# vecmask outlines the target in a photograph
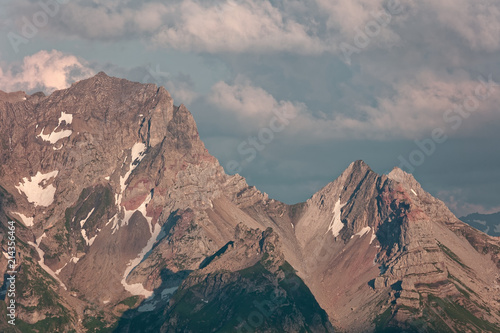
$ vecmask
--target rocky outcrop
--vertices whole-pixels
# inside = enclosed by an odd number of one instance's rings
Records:
[[[333,328],[329,322],[326,313],[321,309],[308,289],[285,260],[280,248],[279,236],[270,228],[265,230],[251,229],[241,223],[236,226],[232,240],[204,262],[199,269],[193,271],[182,283],[171,300],[168,308],[157,308],[147,313],[139,313],[119,322],[118,330],[122,332],[134,332],[145,331],[142,323],[147,322],[159,332],[218,332],[222,331],[253,332],[279,331],[286,332],[333,332]]]

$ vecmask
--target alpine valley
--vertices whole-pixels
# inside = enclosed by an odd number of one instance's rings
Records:
[[[109,77],[103,72],[50,95],[0,92],[0,185],[1,275],[0,332],[390,332],[500,332],[500,238],[489,236],[458,220],[443,203],[426,192],[412,176],[397,168],[387,175],[379,175],[362,161],[353,162],[339,177],[301,204],[287,205],[271,198],[250,185],[239,175],[228,175],[201,142],[193,117],[184,105],[177,106],[165,88]],[[8,252],[9,220],[16,223],[16,326],[8,324]]]

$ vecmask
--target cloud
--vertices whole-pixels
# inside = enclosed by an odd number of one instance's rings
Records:
[[[170,6],[160,2],[154,2],[148,1],[140,4],[130,1],[119,1],[115,0],[101,1],[70,1],[48,0],[37,2],[26,0],[20,0],[6,5],[6,10],[17,27],[17,33],[21,33],[27,21],[37,28],[46,36],[55,36],[78,37],[90,40],[111,40],[128,39],[132,37],[142,37],[157,31],[168,19],[168,14],[171,13]],[[41,25],[37,24],[35,17],[43,17],[47,17],[47,22]]]
[[[91,40],[120,40],[134,38],[149,39],[154,45],[185,51],[197,51],[213,53],[226,52],[262,52],[285,51],[303,54],[315,54],[329,48],[320,38],[309,31],[310,27],[299,23],[285,11],[273,6],[270,1],[243,0],[239,1],[231,0],[219,3],[194,0],[183,0],[166,3],[155,1],[148,1],[140,4],[130,1],[74,1],[58,6],[57,14],[52,16],[45,32],[55,33],[60,36],[75,37]],[[20,0],[8,5],[8,11],[18,24],[21,31],[26,19],[43,10],[41,6],[27,0]]]
[[[151,33],[160,28],[165,23],[164,18],[170,11],[168,6],[162,3],[144,3],[137,7],[127,7],[115,2],[110,5],[109,2],[95,3],[87,6],[85,2],[79,1],[62,8],[62,14],[61,19],[70,34],[79,35],[89,39],[107,39],[130,38],[130,36],[139,36]]]
[[[343,97],[342,103],[350,105],[347,111],[330,104],[329,112],[313,111],[304,103],[277,98],[261,87],[256,86],[247,78],[240,75],[231,83],[221,81],[215,84],[206,99],[216,109],[231,115],[234,122],[244,122],[246,127],[265,126],[271,116],[280,113],[293,115],[293,119],[284,134],[293,137],[301,137],[308,142],[323,142],[327,140],[372,140],[419,139],[429,137],[435,128],[441,128],[447,135],[457,137],[480,135],[488,123],[500,121],[499,116],[494,107],[500,102],[500,86],[492,77],[488,78],[473,79],[464,71],[448,74],[423,71],[411,80],[402,82],[396,81],[372,100],[364,100],[355,95]],[[368,84],[373,84],[372,78],[367,77]]]
[[[265,53],[279,51],[284,51],[302,54],[317,54],[329,49],[320,38],[309,33],[307,26],[299,23],[286,13],[273,6],[269,1],[253,1],[249,0],[235,1],[228,1],[214,5],[204,5],[199,2],[188,0],[183,2],[175,9],[178,13],[178,19],[162,28],[160,32],[153,38],[156,43],[167,47],[183,50],[190,50],[213,53],[224,52],[237,52]]]
[[[444,202],[451,211],[458,217],[465,216],[472,213],[491,214],[495,213],[500,212],[500,206],[486,206],[481,204],[468,202],[467,193],[462,189],[455,189],[451,190],[445,190],[437,192],[437,197]]]
[[[183,103],[181,104],[189,105],[200,96],[195,90],[195,83],[189,75],[180,74],[175,77],[165,82],[164,86],[166,88],[177,103],[178,104]]]
[[[404,8],[401,1],[395,0],[391,2],[387,6],[387,1],[381,0],[354,0],[350,1],[338,0],[316,0],[317,8],[327,14],[326,25],[329,30],[340,33],[345,37],[354,37],[358,29],[364,30],[368,22],[383,22],[384,26],[392,23],[396,20],[396,16],[402,15]]]
[[[238,76],[232,85],[222,81],[217,83],[213,87],[208,99],[210,103],[218,108],[226,111],[246,120],[257,119],[260,123],[268,121],[271,116],[277,114],[282,114],[287,115],[291,118],[295,117],[300,113],[306,113],[308,108],[302,103],[294,102],[286,100],[277,101],[270,93],[259,87],[254,86],[246,77]]]
[[[91,40],[128,40],[132,38],[139,38],[154,45],[178,50],[213,53],[262,53],[285,52],[304,55],[317,55],[325,53],[340,54],[339,44],[343,42],[353,44],[359,31],[371,33],[378,29],[373,24],[383,25],[381,30],[366,47],[375,48],[391,46],[397,41],[403,40],[409,35],[424,31],[430,40],[434,34],[441,38],[452,35],[458,36],[467,47],[476,50],[494,51],[500,49],[500,4],[494,0],[449,0],[441,1],[421,0],[351,0],[285,0],[278,2],[267,0],[227,0],[223,2],[195,0],[174,0],[167,3],[154,0],[137,3],[129,0],[87,1],[75,0],[58,6],[57,12],[51,16],[47,27],[40,30],[47,36],[54,35],[81,38]],[[29,0],[19,0],[6,5],[7,16],[17,23],[19,32],[25,23],[24,18],[30,19],[36,13],[43,11],[43,5]]]
[[[438,1],[426,0],[421,5],[426,9],[426,13],[431,17],[435,17],[444,29],[449,29],[457,34],[468,42],[469,46],[473,49],[491,51],[500,49],[500,40],[498,37],[500,34],[500,4],[494,0],[480,0],[476,1],[468,0],[448,0]]]
[[[68,55],[56,50],[49,51],[40,51],[30,56],[26,56],[21,64],[11,64],[5,69],[0,68],[0,89],[6,91],[17,91],[22,90],[27,92],[42,91],[46,93],[50,93],[56,90],[67,88],[72,83],[93,75],[93,71],[83,62],[73,55]]]
[[[448,74],[423,71],[410,80],[398,80],[374,93],[373,99],[366,100],[360,97],[360,91],[353,95],[346,94],[341,102],[349,106],[347,111],[332,105],[330,112],[302,112],[289,128],[293,135],[307,134],[307,140],[321,141],[333,139],[368,139],[373,140],[418,139],[430,136],[434,129],[441,128],[447,135],[460,136],[479,135],[486,124],[500,120],[500,114],[494,110],[500,101],[500,88],[495,78],[472,79],[465,72]],[[384,81],[364,76],[367,85],[387,85]],[[357,85],[359,90],[369,89],[361,85]]]
[[[469,114],[489,112],[488,106],[492,106],[492,99],[498,96],[491,97],[496,88],[491,85],[491,91],[483,90],[483,84],[479,81],[457,75],[445,75],[427,71],[423,71],[410,81],[394,84],[393,88],[395,93],[390,96],[378,97],[376,106],[363,105],[359,107],[364,113],[364,121],[343,118],[339,119],[352,130],[358,130],[372,136],[379,134],[395,137],[416,138],[427,134],[436,127],[447,127],[455,130],[471,116],[462,116],[458,111],[452,113],[462,117],[460,124],[447,120],[445,114],[452,114],[447,110],[454,110],[458,106],[463,106],[470,101],[475,101],[477,110]],[[475,96],[477,87],[481,87],[481,94],[485,93],[484,101]]]
[[[130,70],[111,65],[108,66],[109,72],[115,74],[120,77],[124,76],[134,81],[138,81],[142,83],[152,83],[166,88],[174,99],[175,103],[189,105],[200,96],[195,90],[195,83],[191,77],[192,76],[180,72],[174,76],[167,72],[162,70],[160,65],[158,64],[155,66],[142,66],[136,67]]]

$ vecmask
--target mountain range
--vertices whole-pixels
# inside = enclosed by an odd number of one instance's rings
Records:
[[[364,161],[354,161],[343,173],[304,202],[292,206],[273,199],[247,183],[241,175],[228,175],[202,143],[193,117],[184,105],[177,106],[165,88],[110,77],[102,73],[51,94],[0,93],[0,223],[2,251],[8,253],[9,221],[16,221],[16,326],[7,323],[9,276],[2,273],[3,293],[0,309],[0,330],[7,332],[405,332],[500,332],[500,238],[488,236],[458,219],[443,203],[426,192],[412,175],[396,168],[386,175],[376,174]],[[8,254],[0,257],[0,267],[7,273]]]
[[[461,217],[460,216],[460,220],[489,235],[497,237],[500,237],[500,212],[496,212],[498,213],[486,214],[474,213]]]

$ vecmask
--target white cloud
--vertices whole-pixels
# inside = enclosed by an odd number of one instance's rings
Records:
[[[321,39],[308,33],[308,28],[275,7],[268,1],[260,1],[244,0],[236,2],[231,0],[214,5],[204,5],[197,1],[187,0],[179,4],[175,11],[179,14],[176,20],[165,25],[153,40],[163,46],[184,50],[190,50],[213,53],[222,52],[253,52],[265,53],[277,51],[285,51],[302,54],[318,54],[329,48]]]
[[[17,91],[21,90],[29,92],[36,90],[42,90],[48,94],[55,90],[67,88],[71,83],[88,77],[93,75],[93,71],[80,61],[76,56],[65,54],[56,50],[51,51],[40,51],[30,56],[26,56],[21,64],[11,64],[5,69],[0,68],[0,89],[6,91]]]
[[[375,99],[377,104],[369,104],[365,101],[358,100],[356,95],[350,97],[342,103],[351,102],[348,112],[341,112],[332,104],[329,113],[321,112],[313,112],[303,103],[287,100],[280,100],[264,89],[253,85],[246,77],[238,76],[231,85],[222,81],[215,84],[207,98],[208,102],[217,109],[231,114],[247,126],[263,126],[271,115],[281,113],[293,115],[293,119],[287,127],[286,135],[301,137],[308,142],[322,142],[333,139],[349,140],[354,139],[384,140],[405,139],[417,139],[429,137],[434,129],[441,128],[448,136],[467,136],[472,133],[478,134],[486,122],[498,121],[500,115],[495,111],[495,105],[500,102],[498,92],[500,87],[495,85],[495,78],[488,87],[488,79],[484,78],[485,84],[471,78],[464,72],[447,75],[424,71],[410,81],[395,82]],[[475,100],[475,110],[470,112],[463,108],[465,102]],[[479,86],[481,95],[489,94],[484,101],[475,96]],[[468,117],[456,111],[456,106],[462,106],[462,112],[467,112]],[[449,114],[445,120],[445,113]],[[460,116],[460,121],[455,120]],[[368,83],[372,79],[367,78]]]
[[[446,0],[442,1],[422,0],[351,0],[285,0],[278,2],[267,0],[227,0],[223,1],[177,0],[166,3],[156,0],[139,3],[131,1],[91,1],[76,0],[59,6],[58,12],[41,31],[45,34],[55,34],[94,40],[107,40],[144,38],[156,45],[179,50],[214,53],[232,52],[237,53],[248,52],[257,53],[284,52],[306,55],[317,55],[326,52],[338,54],[340,42],[352,43],[359,30],[370,29],[368,22],[390,20],[374,38],[369,47],[384,47],[406,37],[402,33],[431,32],[445,38],[452,32],[458,35],[470,48],[493,51],[500,49],[500,4],[494,0]],[[6,9],[8,15],[22,27],[24,17],[31,17],[42,10],[41,6],[28,0],[20,0],[7,4]],[[416,26],[406,30],[409,21]]]
[[[174,99],[177,104],[189,104],[193,102],[199,96],[187,82],[177,81],[167,81],[164,86],[169,92]]]
[[[500,39],[497,37],[500,36],[500,2],[493,0],[448,0],[438,1],[426,0],[420,5],[427,9],[427,13],[436,17],[438,21],[444,29],[450,29],[466,40],[472,49],[480,49],[490,51],[498,50],[500,47]],[[426,11],[421,14],[426,15]]]
[[[350,1],[338,0],[315,0],[319,8],[327,13],[327,26],[331,29],[339,31],[344,35],[353,35],[356,29],[361,28],[369,21],[374,19],[374,16],[383,9],[384,0],[354,0]]]
[[[118,3],[96,3],[89,5],[85,2],[82,1],[69,3],[62,8],[62,12],[61,21],[67,29],[66,33],[77,35],[90,39],[109,39],[129,37],[132,35],[141,35],[147,33],[151,33],[159,29],[165,22],[166,15],[171,12],[168,5],[161,3],[147,3],[134,7],[127,7],[128,4]]]
[[[447,206],[455,215],[459,217],[474,213],[489,214],[496,213],[500,211],[500,206],[493,206],[487,207],[484,205],[473,203],[468,202],[466,194],[463,189],[455,189],[451,190],[442,190],[437,193],[437,197],[444,202]]]
[[[485,121],[498,120],[498,113],[494,112],[496,106],[499,102],[499,96],[495,93],[500,89],[493,80],[490,85],[483,85],[480,80],[473,80],[463,73],[459,75],[438,75],[432,72],[425,71],[418,74],[412,81],[394,82],[388,92],[375,98],[377,105],[371,105],[357,101],[355,96],[350,96],[352,104],[349,113],[340,113],[335,110],[330,114],[313,115],[309,113],[302,113],[296,122],[291,126],[295,133],[310,133],[308,137],[322,140],[329,139],[366,139],[385,140],[399,138],[414,139],[429,136],[434,128],[441,128],[448,134],[454,134],[459,128],[462,135],[468,131],[475,132],[484,125]],[[450,112],[458,106],[464,106],[464,102],[475,107],[473,112],[461,111],[470,115],[464,116],[456,111]],[[481,97],[488,93],[484,101],[475,95],[479,86]],[[469,104],[473,99],[477,104]],[[456,117],[462,118],[459,123]],[[371,82],[369,76],[366,81]],[[454,115],[453,122],[450,115]],[[483,79],[488,83],[488,78]],[[449,116],[445,119],[446,112]],[[481,117],[476,116],[481,113]]]
[[[217,107],[230,112],[240,117],[248,119],[261,119],[268,121],[267,117],[276,114],[283,114],[291,117],[295,117],[300,113],[306,112],[306,107],[303,103],[299,103],[285,100],[278,101],[269,93],[262,88],[253,86],[249,80],[241,76],[236,78],[235,82],[231,85],[221,81],[217,83],[213,86],[212,91],[208,99],[210,103]]]

